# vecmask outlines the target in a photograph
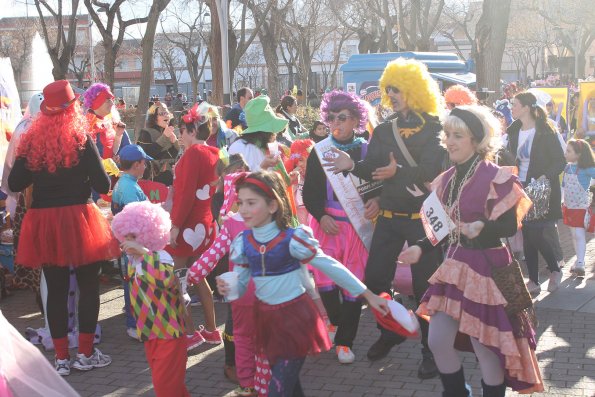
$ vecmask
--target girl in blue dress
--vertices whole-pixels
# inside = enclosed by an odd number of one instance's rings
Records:
[[[324,322],[304,286],[301,263],[307,263],[322,271],[353,296],[360,296],[366,299],[371,307],[384,314],[388,313],[387,301],[374,294],[356,277],[340,263],[322,252],[310,229],[304,226],[290,228],[291,209],[284,184],[281,178],[273,172],[260,171],[239,179],[235,185],[238,196],[239,212],[250,229],[239,234],[232,243],[230,258],[237,265],[235,271],[239,273],[239,283],[240,295],[244,292],[251,276],[256,286],[255,322],[256,326],[255,347],[266,355],[271,365],[272,378],[269,384],[269,396],[304,396],[299,377],[306,356],[329,350],[331,346]],[[217,284],[221,295],[229,293],[228,283],[219,278]]]

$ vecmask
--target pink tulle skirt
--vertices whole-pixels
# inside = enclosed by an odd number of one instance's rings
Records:
[[[272,365],[279,359],[293,359],[321,353],[329,350],[332,346],[327,333],[326,326],[315,305],[309,295],[305,293],[291,301],[275,305],[269,305],[257,299],[255,304],[256,338],[255,344],[257,352],[262,351]]]

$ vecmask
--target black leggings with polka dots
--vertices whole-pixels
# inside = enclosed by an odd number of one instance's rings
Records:
[[[66,337],[68,332],[68,323],[69,317],[75,314],[68,312],[68,299],[71,270],[75,273],[79,291],[78,310],[78,328],[81,333],[95,333],[96,326],[98,318],[100,301],[99,298],[99,273],[101,262],[91,264],[80,266],[72,270],[68,267],[48,266],[44,266],[43,270],[47,285],[48,290],[47,305],[47,316],[51,335],[54,339]]]

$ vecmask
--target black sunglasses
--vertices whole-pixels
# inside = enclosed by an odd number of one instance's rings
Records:
[[[397,88],[393,86],[387,86],[385,89],[385,93],[388,94],[392,92],[396,94],[400,93],[400,90]]]
[[[339,114],[335,116],[334,114],[329,114],[326,119],[327,122],[330,123],[335,121],[335,119],[339,121],[340,122],[344,122],[352,117],[349,115],[343,114]]]

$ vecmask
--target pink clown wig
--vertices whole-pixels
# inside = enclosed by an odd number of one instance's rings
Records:
[[[122,243],[128,234],[135,234],[137,242],[152,251],[157,251],[161,250],[169,243],[171,224],[170,215],[158,204],[154,204],[148,201],[128,203],[121,212],[114,216],[111,226],[116,238]]]

